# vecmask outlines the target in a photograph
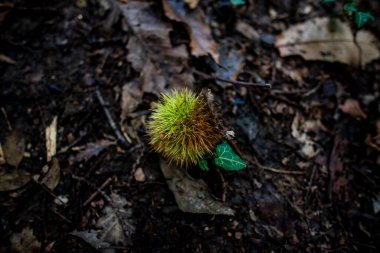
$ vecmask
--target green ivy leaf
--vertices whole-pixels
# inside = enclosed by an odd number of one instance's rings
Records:
[[[203,160],[200,160],[198,164],[201,169],[201,170],[205,171],[209,171],[210,170],[208,166],[207,161],[205,159],[201,159]]]
[[[232,171],[245,169],[246,167],[246,163],[235,153],[234,152],[229,144],[225,141],[224,140],[221,144],[217,145],[216,150],[217,156],[214,160],[216,165],[226,170]]]
[[[245,4],[245,0],[230,0],[231,4],[235,6],[244,5]]]
[[[343,8],[344,8],[344,10],[351,12],[356,12],[358,11],[356,3],[348,3],[350,4],[345,4]]]
[[[373,21],[375,19],[373,15],[369,12],[356,12],[355,17],[355,22],[358,28],[361,28],[366,23],[371,20]]]

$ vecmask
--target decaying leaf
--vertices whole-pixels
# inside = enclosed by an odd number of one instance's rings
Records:
[[[154,10],[152,6],[153,2],[145,1],[128,1],[127,3],[119,4],[121,10],[124,17],[136,36],[131,38],[128,43],[127,47],[129,51],[127,58],[131,63],[133,67],[136,71],[140,71],[140,89],[144,92],[154,93],[159,96],[167,87],[174,88],[192,87],[194,80],[193,76],[188,65],[188,60],[189,56],[185,45],[181,45],[173,47],[171,43],[169,33],[173,30],[171,24],[162,20]]]
[[[43,171],[44,175],[40,177],[37,176],[33,178],[38,182],[45,185],[45,186],[51,190],[53,190],[58,186],[60,179],[60,167],[59,162],[57,158],[53,158],[53,159],[50,164],[50,166],[48,165],[44,166]]]
[[[380,58],[380,43],[377,38],[367,31],[362,30],[358,31],[355,40],[353,32],[348,24],[337,19],[322,17],[324,18],[317,18],[295,25],[284,32],[277,37],[276,47],[279,49],[281,56],[300,55],[307,60],[318,60],[334,62],[339,62],[356,66],[361,65],[363,66],[376,59]]]
[[[74,162],[77,162],[86,161],[91,158],[91,157],[96,156],[106,148],[110,146],[115,144],[117,142],[104,139],[103,140],[99,140],[95,142],[97,143],[87,143],[86,148],[78,154],[76,156],[74,159]]]
[[[305,126],[302,121],[304,120],[301,117],[300,113],[296,113],[291,126],[291,132],[293,137],[302,144],[301,152],[305,157],[310,158],[315,157],[320,151],[321,150],[317,144],[312,140],[310,136],[308,136],[305,130]]]
[[[229,40],[225,40],[220,43],[219,51],[220,59],[220,64],[210,63],[217,76],[218,77],[229,80],[236,80],[239,73],[243,65],[244,59],[242,51],[234,48],[231,48],[231,44]],[[224,82],[217,81],[217,84],[223,87],[227,84]]]
[[[336,135],[334,141],[334,145],[330,155],[329,163],[330,181],[330,188],[333,193],[337,194],[341,192],[342,190],[344,194],[344,189],[347,185],[348,184],[348,180],[344,172],[344,168],[345,168],[342,158],[346,152],[347,147],[348,143],[341,135]]]
[[[0,192],[3,191],[12,191],[18,189],[22,187],[30,181],[31,177],[30,175],[22,171],[17,169],[13,169],[10,171],[8,171],[2,168],[0,168]]]
[[[208,190],[207,184],[201,179],[194,180],[189,178],[185,175],[185,170],[173,164],[170,164],[164,160],[161,159],[160,166],[169,187],[169,188],[173,193],[178,206],[183,212],[198,213],[218,214],[225,215],[234,215],[234,211],[221,202],[218,201],[213,198]]]
[[[367,117],[367,116],[363,111],[360,106],[359,102],[355,99],[350,98],[346,100],[345,101],[342,106],[341,104],[339,107],[343,112],[350,115],[355,118],[362,119],[366,119]]]
[[[183,1],[169,0],[162,0],[164,10],[167,17],[178,22],[181,22],[185,24],[188,30],[191,40],[190,45],[192,54],[197,57],[202,56],[209,55],[213,58],[215,62],[219,63],[218,45],[213,39],[210,27],[206,23],[206,19],[205,15],[202,10],[198,8],[190,12],[186,10],[186,7]]]
[[[70,233],[72,235],[82,239],[87,243],[93,247],[93,248],[98,250],[103,253],[115,253],[116,251],[115,249],[110,246],[113,246],[109,243],[98,238],[98,232],[94,230],[84,231],[80,231],[74,230],[74,231]]]
[[[57,116],[54,116],[52,121],[50,125],[45,129],[46,146],[47,156],[47,160],[48,162],[51,161],[52,157],[55,156],[57,147]]]
[[[143,95],[141,90],[139,89],[138,84],[138,83],[133,81],[128,83],[124,85],[122,90],[121,105],[121,110],[122,110],[120,118],[121,122],[122,122],[126,119],[127,115],[135,110],[139,104],[141,100]]]
[[[41,243],[38,240],[34,235],[33,233],[33,229],[26,227],[19,233],[15,233],[10,237],[11,247],[14,252],[25,253],[35,253],[40,252]]]
[[[4,154],[1,143],[0,144],[0,165],[7,163],[6,162],[4,155]]]
[[[132,213],[131,210],[126,207],[127,203],[126,199],[115,193],[111,193],[111,201],[110,205],[105,207],[103,211],[104,216],[100,217],[96,225],[100,229],[98,232],[98,237],[103,241],[108,242],[113,245],[121,245],[125,246],[131,243],[130,236],[134,233],[135,229],[134,225],[132,225],[131,217]]]
[[[26,146],[24,137],[21,132],[22,131],[16,130],[11,131],[13,132],[8,133],[8,134],[5,139],[3,146],[2,146],[5,159],[6,163],[13,166],[17,168],[21,161],[22,161],[25,149]]]

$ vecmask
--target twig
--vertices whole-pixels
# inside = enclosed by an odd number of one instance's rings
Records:
[[[7,124],[8,130],[11,131],[12,131],[12,127],[9,121],[5,108],[1,107],[1,110],[4,116],[5,120]]]
[[[206,79],[212,79],[217,80],[223,82],[229,83],[237,85],[250,86],[255,86],[267,88],[271,88],[271,84],[267,83],[260,83],[248,82],[231,80],[218,77],[202,72],[194,69],[193,72],[198,75]]]
[[[105,113],[110,125],[114,132],[118,140],[124,144],[124,145],[128,145],[127,142],[132,143],[131,139],[126,135],[123,135],[117,127],[115,122],[112,117],[100,92],[99,89],[96,89],[96,94],[97,98],[103,109],[104,113]]]
[[[89,204],[98,194],[102,194],[102,190],[112,181],[112,177],[110,177],[97,189],[96,190],[84,203],[83,206],[85,206]]]
[[[265,166],[260,164],[255,156],[254,159],[253,163],[261,169],[269,171],[276,173],[285,174],[302,175],[304,175],[304,172],[302,171],[297,171],[287,170],[277,169]]]

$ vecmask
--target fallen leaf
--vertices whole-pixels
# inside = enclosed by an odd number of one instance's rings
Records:
[[[356,99],[348,98],[348,100],[347,98],[343,104],[338,107],[345,113],[355,118],[362,119],[366,119],[367,117],[367,116],[362,110],[359,103]]]
[[[116,250],[110,247],[113,246],[109,243],[104,241],[99,238],[98,237],[98,232],[94,230],[84,231],[80,231],[75,230],[69,234],[72,235],[82,239],[87,243],[93,247],[94,249],[98,250],[103,253],[114,253],[117,251]]]
[[[1,143],[0,144],[0,165],[7,163],[6,162],[4,154]]]
[[[116,145],[114,144],[117,142],[104,139],[103,140],[99,140],[95,142],[97,143],[87,143],[86,147],[84,150],[77,154],[73,161],[76,162],[86,161],[90,159],[91,157],[96,156],[106,148],[112,145]]]
[[[145,175],[143,170],[140,166],[139,169],[138,167],[134,173],[134,177],[137,182],[144,182],[145,180]]]
[[[125,207],[127,203],[126,199],[115,193],[112,193],[111,197],[111,201],[112,201],[110,206],[105,207],[103,211],[104,215],[100,217],[96,225],[98,227],[102,229],[99,232],[99,238],[103,241],[109,242],[113,245],[121,245],[125,246],[131,243],[130,241],[130,237],[134,232],[136,228],[132,225],[131,216],[132,214],[130,209],[126,209]]]
[[[0,192],[5,191],[11,191],[16,190],[22,187],[27,184],[30,180],[31,176],[27,174],[23,171],[15,169],[8,171],[2,168],[0,168]]]
[[[238,21],[236,24],[235,29],[241,34],[247,38],[253,41],[258,41],[260,37],[259,33],[251,26],[243,21]]]
[[[197,57],[201,56],[210,55],[215,62],[219,63],[218,45],[213,39],[210,27],[206,23],[206,19],[205,15],[201,9],[199,8],[192,11],[187,11],[185,5],[183,1],[169,0],[162,0],[163,7],[165,12],[165,14],[168,18],[178,22],[182,22],[187,28],[191,40],[190,45],[192,54]]]
[[[223,203],[216,200],[212,197],[209,191],[206,183],[201,179],[194,180],[187,177],[185,173],[184,169],[172,164],[167,163],[166,161],[161,159],[160,164],[161,170],[163,173],[169,187],[169,188],[173,193],[178,206],[183,212],[198,213],[218,214],[225,215],[234,215],[234,211]]]
[[[172,46],[169,34],[173,29],[170,23],[162,21],[152,6],[153,2],[133,1],[128,1],[126,4],[119,3],[119,6],[125,19],[135,35],[129,41],[127,46],[128,50],[127,58],[135,70],[140,72],[140,88],[142,92],[154,93],[158,96],[167,89],[172,88],[180,88],[187,87],[191,88],[195,80],[188,64],[189,56],[185,45]]]
[[[19,233],[15,233],[10,237],[11,247],[14,252],[27,253],[35,253],[40,252],[41,243],[38,240],[34,235],[33,233],[33,229],[26,227]]]
[[[236,80],[239,73],[243,65],[244,59],[242,51],[234,48],[233,49],[231,41],[223,40],[220,44],[219,50],[220,60],[219,64],[211,63],[211,65],[216,74],[217,77],[229,80]],[[226,82],[217,81],[217,84],[225,88]]]
[[[301,116],[299,112],[298,114],[298,111],[293,119],[291,126],[291,133],[294,138],[299,142],[302,144],[301,151],[301,152],[304,156],[308,158],[312,158],[316,156],[321,150],[317,144],[311,138],[307,133],[305,130],[304,120]]]
[[[57,116],[54,116],[52,121],[50,125],[45,129],[46,146],[47,156],[47,160],[48,162],[51,161],[52,157],[55,156],[57,148]]]
[[[22,160],[26,146],[24,137],[21,132],[22,131],[16,130],[12,130],[14,131],[9,132],[5,138],[5,140],[2,148],[3,148],[4,157],[7,164],[11,165],[17,168]]]
[[[330,181],[330,188],[333,193],[337,194],[344,190],[348,184],[348,180],[345,175],[344,170],[345,167],[342,160],[342,157],[345,157],[346,150],[348,145],[347,140],[343,139],[344,138],[340,135],[336,135],[334,141],[334,145],[330,155],[329,163]]]
[[[364,66],[368,63],[380,57],[380,51],[379,40],[368,31],[360,30],[357,33],[355,42],[354,34],[349,25],[337,19],[323,17],[319,17],[291,27],[277,37],[276,47],[278,48],[282,57],[293,55],[300,55],[307,60],[318,60],[343,63],[356,66],[360,65]]]
[[[46,166],[43,170],[43,171],[45,174],[45,175],[38,177],[38,176],[34,178],[36,181],[44,185],[51,190],[53,190],[58,186],[60,179],[60,167],[59,162],[57,158],[53,158],[53,160],[51,162],[50,166],[46,165]]]

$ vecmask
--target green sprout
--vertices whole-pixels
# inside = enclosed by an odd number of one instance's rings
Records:
[[[195,93],[187,89],[182,90],[173,90],[167,94],[163,94],[161,100],[156,103],[149,121],[147,128],[150,139],[150,143],[156,152],[161,154],[171,162],[175,162],[179,166],[199,165],[202,170],[209,170],[206,159],[210,157],[214,157],[214,163],[226,170],[235,170],[244,169],[246,166],[245,162],[237,155],[233,151],[226,141],[221,142],[223,136],[221,123],[205,95]]]

